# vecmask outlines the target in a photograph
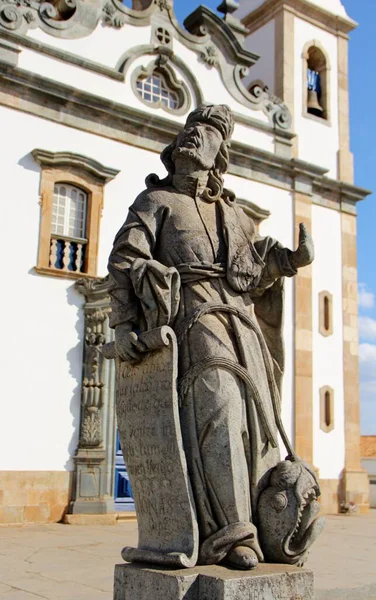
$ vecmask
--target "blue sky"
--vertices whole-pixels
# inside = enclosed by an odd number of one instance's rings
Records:
[[[351,126],[351,149],[355,156],[355,184],[376,191],[376,152],[375,148],[376,118],[375,100],[373,95],[376,91],[375,69],[373,63],[373,51],[375,44],[376,0],[341,0],[348,14],[359,23],[359,27],[351,33],[349,51]],[[363,434],[376,434],[376,270],[374,264],[376,260],[376,249],[372,244],[372,239],[376,239],[376,198],[374,194],[358,205],[358,252],[360,351],[361,389],[361,425]],[[177,17],[180,22],[200,4],[195,0],[175,0],[174,6]],[[219,0],[207,0],[204,4],[214,11],[219,4]]]
[[[374,135],[376,131],[376,115],[373,106],[373,94],[376,88],[372,64],[368,56],[375,43],[375,34],[376,2],[372,0],[342,0],[349,15],[359,23],[359,27],[351,33],[349,58],[350,76],[350,101],[351,147],[355,157],[355,184],[376,191],[376,156]],[[358,205],[358,261],[360,349],[361,389],[361,425],[363,434],[376,434],[376,272],[374,258],[376,254],[372,242],[375,237],[376,213],[376,198],[374,193]]]

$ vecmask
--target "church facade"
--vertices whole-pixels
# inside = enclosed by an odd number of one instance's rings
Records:
[[[285,284],[285,374],[283,383],[282,416],[288,434],[299,456],[314,465],[321,482],[323,512],[338,513],[341,503],[354,502],[362,513],[369,509],[369,480],[361,465],[359,410],[356,240],[356,204],[369,193],[354,185],[349,136],[347,34],[356,27],[339,0],[248,0],[220,3],[221,16],[202,6],[186,17],[183,28],[176,20],[172,0],[133,0],[131,7],[119,0],[54,0],[50,2],[0,0],[0,112],[2,119],[2,185],[5,203],[2,224],[3,253],[11,252],[3,267],[12,292],[3,313],[5,413],[1,423],[0,524],[57,521],[84,522],[86,518],[115,520],[118,513],[133,515],[132,494],[118,441],[114,407],[114,363],[103,359],[101,347],[114,336],[108,325],[107,259],[115,236],[149,172],[165,175],[159,154],[181,129],[189,112],[200,104],[221,103],[230,106],[236,119],[225,186],[233,190],[245,213],[253,218],[261,234],[272,236],[291,249],[296,246],[299,223],[304,222],[312,233],[316,248],[316,261]]]

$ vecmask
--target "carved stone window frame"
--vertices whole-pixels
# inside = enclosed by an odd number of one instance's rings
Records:
[[[327,337],[333,334],[333,297],[331,293],[327,291],[321,291],[319,294],[319,331],[321,335]]]
[[[304,118],[308,118],[325,125],[331,127],[331,94],[330,77],[331,67],[329,55],[320,42],[316,40],[311,40],[305,44],[302,54],[303,75],[302,77],[303,85],[302,108],[302,114]],[[307,75],[308,63],[310,56],[310,52],[315,49],[317,53],[321,55],[321,60],[316,65],[315,69],[320,75],[322,90],[322,94],[321,98],[324,111],[323,116],[321,117],[308,113],[307,101],[308,79]]]
[[[324,386],[320,388],[320,429],[326,433],[330,433],[334,428],[334,390],[329,386]]]
[[[104,166],[91,158],[70,152],[52,152],[40,149],[36,149],[32,151],[33,158],[41,167],[40,197],[41,211],[38,259],[35,271],[40,274],[72,279],[78,279],[86,276],[95,277],[97,273],[97,266],[99,239],[100,221],[103,205],[105,184],[113,179],[119,171]],[[51,227],[54,190],[55,183],[64,183],[76,186],[86,192],[87,196],[86,233],[87,242],[85,256],[84,268],[81,272],[58,269],[50,265]]]
[[[178,116],[186,114],[189,110],[191,105],[191,100],[189,90],[185,83],[177,78],[175,72],[169,64],[169,56],[161,55],[149,63],[146,67],[140,66],[133,71],[131,78],[131,85],[134,93],[139,100],[149,108],[160,108],[170,114]],[[165,106],[163,102],[151,102],[146,100],[141,96],[137,87],[137,81],[141,78],[143,79],[151,76],[155,72],[160,73],[165,79],[168,87],[172,89],[178,96],[179,106],[174,109]]]

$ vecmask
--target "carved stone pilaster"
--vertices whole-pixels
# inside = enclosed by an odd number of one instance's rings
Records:
[[[77,281],[76,286],[79,292],[85,296],[86,301],[84,309],[85,319],[85,333],[83,357],[83,371],[81,401],[80,434],[78,448],[74,458],[75,470],[73,499],[70,508],[70,513],[99,514],[114,512],[114,500],[113,477],[115,454],[115,440],[116,430],[113,400],[114,396],[114,368],[113,361],[104,361],[101,351],[102,344],[112,340],[112,333],[108,324],[109,307],[108,280],[104,279],[82,279]]]
[[[104,383],[102,377],[103,357],[101,353],[101,347],[106,341],[106,337],[104,333],[109,312],[101,308],[97,308],[86,313],[85,324],[85,346],[84,375],[82,385],[82,417],[79,444],[80,448],[85,447],[99,447],[102,443],[101,412],[103,405],[103,400],[102,395]]]

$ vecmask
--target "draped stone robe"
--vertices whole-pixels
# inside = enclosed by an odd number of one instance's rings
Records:
[[[241,543],[255,549],[262,561],[262,554],[257,541],[256,505],[267,471],[279,461],[275,415],[280,409],[279,386],[283,369],[283,349],[281,341],[282,297],[281,276],[295,274],[289,260],[290,251],[283,248],[274,240],[257,236],[253,222],[231,199],[223,198],[213,203],[201,199],[199,187],[191,196],[172,187],[145,189],[130,208],[127,220],[116,236],[109,263],[112,302],[111,327],[128,321],[136,331],[169,325],[177,332],[179,344],[179,374],[182,390],[180,416],[184,446],[196,508],[200,535],[200,563],[217,563],[232,546]]]

